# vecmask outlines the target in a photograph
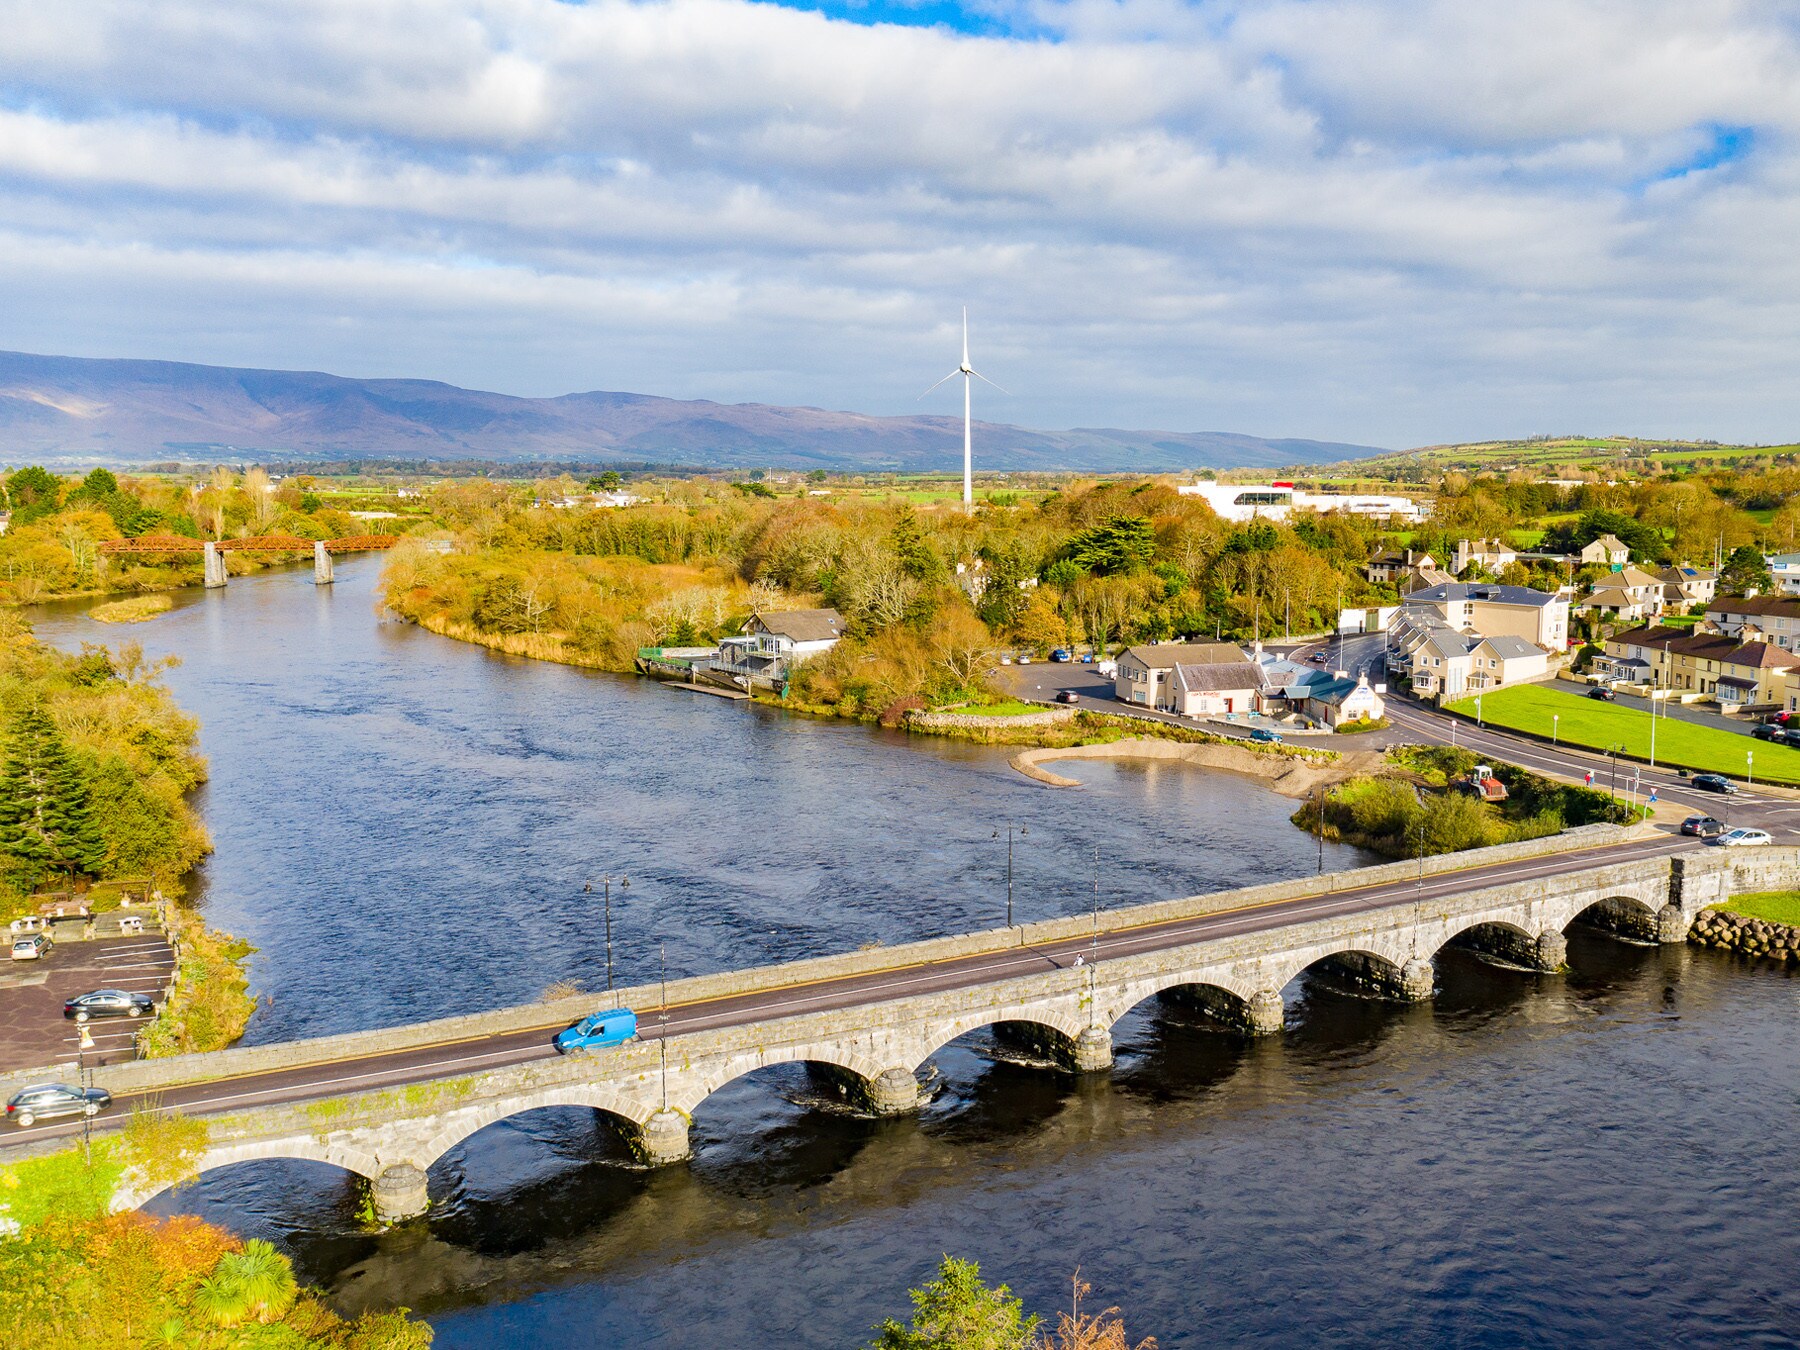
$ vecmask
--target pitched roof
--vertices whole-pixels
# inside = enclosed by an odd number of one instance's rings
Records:
[[[1628,562],[1614,575],[1615,579],[1628,586],[1643,587],[1659,585],[1661,579]]]
[[[1497,656],[1503,659],[1513,659],[1544,654],[1542,648],[1522,638],[1512,635],[1497,635],[1483,638],[1478,645],[1485,645]]]
[[[1608,552],[1624,550],[1628,551],[1628,546],[1611,533],[1607,533],[1594,539],[1590,544],[1597,544],[1606,548]]]
[[[1652,627],[1627,631],[1606,639],[1608,648],[1618,645],[1660,649],[1698,659],[1717,661],[1724,664],[1763,669],[1787,668],[1796,665],[1796,654],[1771,644],[1758,641],[1744,643],[1738,637],[1721,634],[1695,634],[1678,627]]]
[[[833,641],[842,636],[844,624],[842,618],[834,608],[824,608],[755,614],[750,623],[756,624],[771,635],[785,637],[795,642]]]
[[[1173,669],[1176,686],[1188,692],[1259,690],[1264,686],[1260,667],[1248,661],[1240,659],[1234,662],[1179,664]]]
[[[1307,690],[1307,699],[1335,706],[1342,703],[1348,696],[1362,686],[1362,681],[1353,677],[1333,678],[1323,683],[1314,685]]]
[[[1133,646],[1123,654],[1133,657],[1152,669],[1170,669],[1183,664],[1202,665],[1241,662],[1246,660],[1242,649],[1231,643],[1219,642],[1201,643],[1162,643]]]
[[[1627,608],[1639,603],[1624,589],[1617,587],[1607,587],[1596,591],[1586,600],[1581,603],[1580,608]]]
[[[1762,595],[1748,598],[1732,596],[1721,597],[1708,604],[1706,612],[1709,616],[1715,612],[1738,615],[1763,616],[1800,617],[1800,597],[1791,596]]]
[[[1543,607],[1555,599],[1554,595],[1527,587],[1500,584],[1452,582],[1413,592],[1407,599],[1411,601],[1447,602],[1472,600],[1519,606]]]

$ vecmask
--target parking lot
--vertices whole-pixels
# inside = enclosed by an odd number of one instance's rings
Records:
[[[62,1016],[65,999],[103,988],[145,993],[161,1001],[174,964],[173,952],[152,919],[146,918],[142,934],[119,935],[117,915],[98,915],[95,939],[81,941],[82,924],[73,921],[55,925],[50,931],[56,948],[41,961],[0,963],[0,1073],[66,1063],[73,1082],[80,1028]],[[119,1018],[92,1021],[88,1026],[96,1048],[88,1053],[89,1065],[133,1059],[133,1038],[143,1021]]]

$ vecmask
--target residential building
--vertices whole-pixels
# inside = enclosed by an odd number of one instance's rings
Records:
[[[1519,552],[1498,539],[1479,539],[1474,541],[1464,540],[1459,542],[1456,548],[1452,570],[1460,576],[1472,566],[1477,566],[1496,574],[1503,568],[1520,557]]]
[[[1407,595],[1406,608],[1433,610],[1448,626],[1464,632],[1486,636],[1513,635],[1556,653],[1567,649],[1569,605],[1566,597],[1526,587],[1497,584],[1451,582],[1415,590]]]
[[[1604,655],[1596,658],[1596,668],[1602,676],[1715,699],[1723,708],[1786,703],[1790,696],[1791,674],[1800,656],[1764,640],[1755,625],[1744,625],[1736,634],[1696,632],[1676,627],[1649,627],[1630,630],[1604,640]]]
[[[1579,555],[1581,561],[1584,565],[1595,564],[1611,567],[1621,567],[1629,561],[1630,553],[1629,547],[1610,533],[1599,537],[1581,549]]]
[[[783,680],[794,665],[831,649],[843,637],[844,621],[835,609],[825,608],[753,614],[740,636],[722,639],[711,668],[724,674],[776,681]]]
[[[1455,578],[1437,567],[1428,565],[1417,565],[1408,569],[1398,580],[1397,588],[1403,597],[1410,596],[1413,592],[1455,582]]]
[[[1542,647],[1512,635],[1481,636],[1459,633],[1445,626],[1430,632],[1412,653],[1410,673],[1414,692],[1422,697],[1435,697],[1441,701],[1522,682],[1546,678],[1549,673],[1549,655]]]
[[[1437,563],[1430,553],[1408,549],[1402,550],[1391,549],[1378,551],[1364,567],[1365,576],[1372,583],[1388,583],[1395,582],[1415,568],[1435,568]]]
[[[1578,609],[1605,617],[1634,623],[1657,618],[1664,610],[1666,585],[1663,579],[1631,564],[1626,564],[1595,585],[1594,593],[1579,605]]]
[[[1752,597],[1729,596],[1717,598],[1706,606],[1703,622],[1713,631],[1730,636],[1737,636],[1749,629],[1755,629],[1760,639],[1790,651],[1800,645],[1800,596],[1765,595]]]
[[[1660,568],[1656,574],[1663,584],[1664,612],[1686,613],[1695,604],[1703,606],[1710,603],[1716,596],[1717,574],[1713,571],[1702,569],[1684,563]],[[1796,570],[1796,591],[1800,591],[1800,570]],[[1792,556],[1800,563],[1800,554],[1796,554]]]
[[[1770,555],[1766,555],[1766,561],[1776,588],[1780,592],[1786,594],[1800,594],[1800,552],[1791,552]]]
[[[1184,715],[1200,715],[1199,709],[1221,713],[1252,712],[1263,683],[1258,668],[1234,643],[1151,643],[1132,647],[1117,657],[1113,696],[1120,701]],[[1177,669],[1184,666],[1191,669],[1177,681]]]

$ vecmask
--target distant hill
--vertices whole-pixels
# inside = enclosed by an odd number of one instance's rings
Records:
[[[169,362],[73,358],[0,352],[0,459],[135,461],[224,458],[349,458],[647,461],[715,468],[770,466],[843,470],[940,471],[961,465],[961,421],[949,416],[880,417],[810,408],[670,399],[630,393],[588,392],[549,398],[521,398],[421,380],[344,378],[322,373],[227,368]],[[1124,470],[1277,467],[1355,459],[1384,452],[1373,447],[1225,433],[1084,429],[1045,432],[981,422],[975,433],[982,468]]]

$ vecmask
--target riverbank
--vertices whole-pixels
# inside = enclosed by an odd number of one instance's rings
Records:
[[[1182,734],[1154,736],[1124,732],[1110,739],[1029,749],[1011,758],[1011,767],[1035,781],[1058,788],[1082,786],[1079,780],[1061,776],[1041,767],[1044,763],[1075,759],[1176,761],[1258,777],[1283,797],[1304,798],[1319,788],[1381,771],[1386,760],[1379,750],[1349,753],[1292,750],[1282,754],[1283,747],[1261,747],[1171,727],[1169,732]]]
[[[1689,940],[1696,944],[1783,963],[1800,960],[1800,926],[1781,919],[1800,915],[1800,895],[1793,892],[1776,892],[1741,896],[1698,916],[1690,931]]]

